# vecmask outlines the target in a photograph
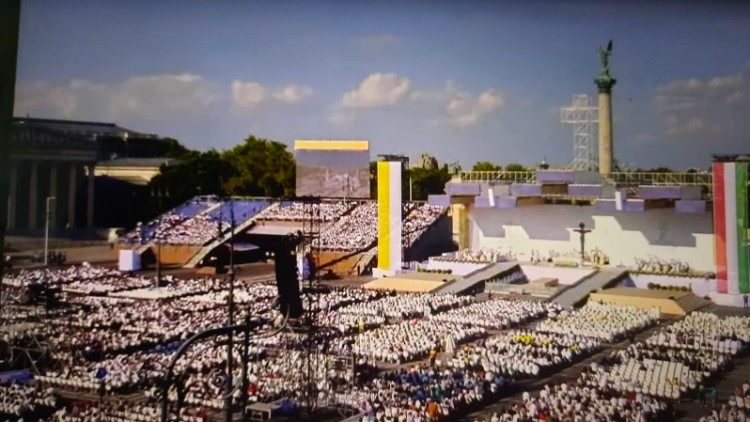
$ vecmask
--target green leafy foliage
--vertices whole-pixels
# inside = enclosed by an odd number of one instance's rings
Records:
[[[478,161],[473,165],[472,170],[473,171],[493,171],[502,170],[502,166],[496,165],[495,164],[488,161]]]
[[[170,147],[171,154],[180,159],[180,164],[172,166],[162,166],[160,174],[153,178],[149,185],[151,196],[150,206],[157,212],[162,212],[179,204],[197,195],[242,196],[270,196],[274,197],[293,196],[295,184],[295,164],[293,156],[283,143],[250,136],[244,142],[227,151],[221,152],[212,149],[204,152],[187,150],[175,140]]]
[[[222,154],[222,158],[231,167],[231,175],[223,186],[225,192],[229,195],[244,195],[277,197],[294,195],[295,179],[295,163],[293,155],[286,148],[285,144],[275,141],[250,136],[241,144]]]

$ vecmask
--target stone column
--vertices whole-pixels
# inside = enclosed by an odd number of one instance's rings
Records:
[[[9,188],[7,211],[7,230],[15,230],[16,226],[17,191],[17,179],[18,167],[16,163],[10,163]]]
[[[613,170],[613,139],[612,116],[612,105],[611,94],[612,88],[617,80],[609,77],[603,77],[595,80],[599,90],[599,173],[602,175],[609,175]]]
[[[470,247],[470,236],[469,213],[469,207],[473,201],[473,197],[453,197],[452,200],[451,210],[452,216],[452,236],[460,251]]]
[[[49,222],[50,228],[56,228],[57,226],[57,193],[57,185],[58,167],[54,162],[50,167],[49,197],[56,197],[51,204],[53,208],[50,211]]]
[[[88,176],[87,177],[88,182],[87,185],[87,228],[93,228],[94,208],[94,199],[95,173],[94,175],[95,165],[90,163],[87,167]]]
[[[71,164],[69,170],[68,200],[68,211],[67,215],[68,221],[68,228],[75,228],[76,207],[77,167],[75,164]]]
[[[37,228],[38,199],[38,194],[37,190],[38,186],[38,161],[31,161],[31,168],[29,186],[29,211],[28,228],[33,229]]]

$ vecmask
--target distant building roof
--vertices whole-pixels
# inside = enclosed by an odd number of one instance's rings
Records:
[[[172,158],[160,157],[158,158],[116,158],[98,162],[96,167],[154,167],[158,168],[162,165],[173,166],[179,163],[179,160]]]
[[[89,136],[93,135],[102,136],[115,136],[120,137],[124,136],[140,138],[156,138],[159,136],[152,134],[145,134],[121,127],[114,123],[49,119],[18,117],[14,117],[13,122],[17,125],[30,125],[39,126],[69,134]]]

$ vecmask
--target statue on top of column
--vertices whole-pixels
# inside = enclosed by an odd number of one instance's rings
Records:
[[[601,45],[598,50],[602,68],[601,69],[601,78],[605,78],[610,79],[611,77],[610,72],[609,59],[612,53],[612,49],[613,45],[612,40],[610,40],[605,50]]]

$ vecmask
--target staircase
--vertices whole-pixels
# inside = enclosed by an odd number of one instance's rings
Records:
[[[319,269],[324,273],[330,271],[338,277],[343,278],[348,277],[352,275],[356,275],[356,269],[362,259],[362,256],[367,252],[348,252],[326,251],[324,250],[319,252]]]
[[[583,279],[577,283],[563,290],[549,299],[549,301],[557,303],[565,307],[571,307],[584,298],[594,290],[599,290],[610,286],[623,278],[627,274],[626,270],[614,268],[609,269],[602,269]]]
[[[488,280],[497,278],[515,271],[521,271],[517,262],[500,262],[489,265],[464,276],[451,283],[447,283],[436,292],[440,293],[459,294],[464,294],[470,292],[479,288],[484,289],[484,283]]]
[[[231,238],[232,230],[227,230],[222,236],[215,239],[206,245],[203,246],[200,251],[195,254],[184,266],[186,268],[195,268],[199,262],[217,247],[226,242]],[[235,227],[234,232],[236,234],[245,231],[255,224],[257,217],[262,214],[262,212]]]
[[[693,311],[701,308],[708,305],[710,302],[701,297],[696,295],[693,292],[688,294],[684,295],[675,300],[678,306],[687,314]]]

